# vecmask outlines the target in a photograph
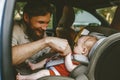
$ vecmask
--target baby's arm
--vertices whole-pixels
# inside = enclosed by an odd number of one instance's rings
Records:
[[[43,68],[46,63],[47,59],[45,59],[35,64],[30,62],[28,62],[29,65],[32,70]]]
[[[71,72],[75,67],[76,69],[77,65],[74,65],[72,62],[71,55],[71,53],[66,56],[65,57],[65,65],[68,71]]]

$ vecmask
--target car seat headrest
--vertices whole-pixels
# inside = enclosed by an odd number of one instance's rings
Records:
[[[91,49],[89,53],[88,58],[91,59],[91,58],[94,53],[94,52],[99,45],[105,38],[106,37],[99,39],[94,45]]]
[[[104,35],[104,34],[96,32],[92,32],[88,35],[91,35],[97,37],[98,39],[105,38],[107,37]]]

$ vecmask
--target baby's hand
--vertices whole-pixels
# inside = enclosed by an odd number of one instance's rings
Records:
[[[63,53],[63,54],[60,55],[65,56],[71,53],[72,53],[71,49],[69,45],[68,44],[66,48]]]

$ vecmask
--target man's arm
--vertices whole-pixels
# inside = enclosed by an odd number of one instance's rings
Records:
[[[39,40],[34,42],[24,44],[18,45],[12,47],[12,59],[13,65],[17,65],[25,61],[25,60],[33,55],[42,49],[46,47],[46,44],[44,39]]]
[[[47,37],[45,38],[44,38],[40,40],[33,42],[20,45],[14,46],[12,48],[12,57],[13,65],[17,65],[23,62],[28,58],[35,54],[42,49],[46,47],[50,47],[55,50],[59,52],[63,55],[65,55],[69,52],[64,53],[64,51],[66,48],[68,44],[68,41],[66,39],[62,39],[54,37]]]

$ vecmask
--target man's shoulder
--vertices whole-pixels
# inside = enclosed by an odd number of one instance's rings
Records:
[[[15,19],[14,24],[14,28],[18,28],[18,29],[23,27],[23,22],[21,20],[17,21],[19,20],[16,21]]]
[[[25,35],[26,37],[25,30],[26,32],[26,27],[25,27],[23,22],[19,21],[15,21],[14,23],[13,30],[13,36],[16,37],[20,37],[18,38],[22,37],[22,39]]]
[[[20,33],[24,31],[25,29],[24,23],[21,21],[14,21],[13,33],[14,32],[15,32],[19,33],[20,31]]]
[[[12,45],[16,45],[25,43],[29,42],[27,35],[25,33],[25,27],[23,23],[21,22],[14,22],[13,28],[12,39]]]

